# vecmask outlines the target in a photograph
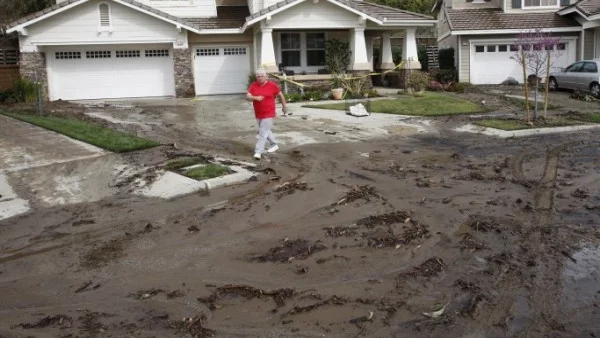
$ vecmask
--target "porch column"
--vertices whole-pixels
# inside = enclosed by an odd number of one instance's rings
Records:
[[[374,39],[375,37],[371,35],[367,35],[365,38],[366,40],[367,56],[370,69],[370,71],[374,71],[373,56],[373,52],[374,46],[373,48]]]
[[[276,62],[273,42],[272,29],[268,28],[261,28],[262,37],[261,40],[261,62],[260,67],[264,68],[268,72],[277,72],[278,68]]]
[[[381,40],[381,58],[379,68],[383,70],[390,70],[395,68],[395,65],[393,61],[393,57],[391,45],[391,32],[387,31],[382,33]]]
[[[416,41],[416,26],[411,28],[406,28],[405,33],[403,53],[401,68],[408,69],[421,69],[421,64],[418,58],[418,55]]]
[[[370,70],[370,65],[368,59],[364,31],[366,30],[362,27],[357,27],[359,28],[354,28],[354,33],[352,36],[352,59],[348,69],[352,70]]]

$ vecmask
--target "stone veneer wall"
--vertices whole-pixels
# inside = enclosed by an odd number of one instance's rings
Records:
[[[176,97],[194,97],[196,94],[193,73],[191,51],[188,49],[174,49],[174,67],[175,87]]]
[[[42,84],[42,92],[46,101],[48,98],[48,83],[46,65],[45,53],[36,52],[20,53],[20,59],[19,64],[21,77],[26,78],[32,81],[36,81],[36,72],[37,74],[37,81]]]

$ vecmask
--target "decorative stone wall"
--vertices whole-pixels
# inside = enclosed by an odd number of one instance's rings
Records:
[[[48,100],[48,83],[46,65],[45,53],[35,52],[30,52],[28,53],[21,53],[20,56],[19,67],[20,65],[20,73],[21,77],[26,78],[33,82],[38,81],[42,86],[42,92],[44,96],[44,100]]]
[[[195,86],[194,82],[191,52],[189,49],[173,49],[174,59],[174,67],[175,87],[176,97],[195,97]]]

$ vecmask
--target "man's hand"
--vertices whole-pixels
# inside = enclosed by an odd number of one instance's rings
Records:
[[[288,111],[287,106],[283,106],[282,108],[283,116],[287,116],[288,115]]]

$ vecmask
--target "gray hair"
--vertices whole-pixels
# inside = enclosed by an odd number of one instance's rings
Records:
[[[255,73],[255,75],[267,75],[267,73],[265,69],[263,68],[258,68]]]

